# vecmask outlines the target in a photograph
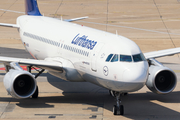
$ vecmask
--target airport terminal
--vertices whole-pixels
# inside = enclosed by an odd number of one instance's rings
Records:
[[[38,119],[36,120],[45,119],[79,120],[95,119],[100,120],[115,120],[119,119],[124,120],[179,120],[180,116],[180,82],[180,54],[157,58],[156,60],[160,62],[165,66],[173,70],[177,77],[177,85],[173,92],[166,95],[162,95],[156,94],[151,91],[145,86],[141,89],[135,92],[131,92],[126,95],[122,96],[122,103],[124,106],[124,115],[113,115],[113,107],[116,103],[116,100],[110,95],[108,90],[88,82],[71,82],[65,81],[54,76],[45,71],[36,79],[39,90],[39,97],[36,99],[29,98],[25,99],[16,99],[8,94],[4,86],[3,80],[6,73],[6,70],[2,62],[0,65],[0,119],[6,119],[10,120],[21,119]],[[180,47],[180,11],[180,0],[37,0],[38,6],[42,16],[50,17],[61,20],[66,20],[74,18],[84,17],[88,16],[88,18],[71,22],[79,25],[93,28],[129,38],[137,44],[144,53]],[[33,55],[32,57],[25,48],[26,44],[22,43],[17,28],[6,27],[0,26],[0,56],[33,59]],[[16,24],[17,17],[25,14],[25,0],[0,0],[0,23]],[[39,73],[33,68],[31,73],[35,75]],[[27,70],[26,66],[20,66],[25,70]]]

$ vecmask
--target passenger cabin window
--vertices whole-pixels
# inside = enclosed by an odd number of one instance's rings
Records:
[[[132,62],[132,60],[131,56],[127,55],[120,55],[120,61],[125,62]]]

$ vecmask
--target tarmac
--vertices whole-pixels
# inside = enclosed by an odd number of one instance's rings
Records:
[[[158,95],[151,92],[146,86],[136,92],[130,93],[122,98],[122,103],[124,106],[125,114],[122,116],[114,116],[112,112],[112,108],[115,103],[114,98],[110,96],[108,90],[105,89],[87,82],[77,82],[79,83],[63,81],[45,72],[39,77],[37,79],[39,90],[39,99],[15,99],[8,95],[3,84],[3,79],[5,72],[3,69],[3,65],[0,65],[0,119],[6,119],[10,120],[21,119],[39,119],[50,119],[73,120],[85,120],[89,119],[106,120],[114,120],[118,119],[125,120],[179,120],[180,116],[180,60],[180,55],[173,55],[175,56],[170,56],[159,58],[157,60],[173,70],[176,73],[178,81],[177,86],[173,92],[167,95]],[[86,16],[90,18],[74,22],[75,23],[105,31],[124,36],[136,42],[144,53],[147,52],[165,49],[180,47],[180,11],[180,0],[38,0],[39,9],[43,15],[60,19],[68,19]],[[0,27],[0,56],[32,58],[26,51],[20,40],[20,39],[17,29],[13,28]],[[24,15],[24,0],[0,0],[0,23],[10,23],[15,24],[17,16]],[[34,70],[32,74],[37,74]]]

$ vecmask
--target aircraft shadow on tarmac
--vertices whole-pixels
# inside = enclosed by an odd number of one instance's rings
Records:
[[[70,104],[93,105],[95,109],[101,107],[112,112],[112,108],[115,103],[115,102],[114,98],[109,95],[108,90],[105,89],[87,82],[82,82],[78,83],[72,82],[67,82],[63,80],[57,78],[46,73],[48,82],[55,87],[64,91],[63,94],[65,96],[54,96],[40,97],[37,99],[20,99],[8,98],[0,97],[0,102],[18,102],[16,105],[23,108],[45,108],[54,108],[54,104],[53,106],[52,103],[61,103]],[[169,116],[174,116],[179,118],[180,117],[180,113],[170,108],[171,105],[168,106],[170,107],[165,107],[169,104],[173,104],[180,103],[180,92],[173,92],[167,95],[159,95],[149,92],[145,93],[131,93],[126,96],[122,96],[122,104],[124,105],[125,109],[125,113],[124,117],[130,118],[135,120],[139,120],[141,117],[142,119],[146,116],[150,116],[148,117],[155,119],[164,116],[168,117]],[[176,109],[180,108],[178,107],[178,105]],[[89,108],[92,109],[93,112],[93,108]]]
[[[173,92],[169,94],[165,95],[161,95],[155,94],[149,91],[150,92],[144,93],[131,93],[126,96],[122,96],[122,103],[124,106],[125,111],[125,115],[123,116],[134,119],[137,119],[133,117],[135,116],[151,115],[151,117],[158,115],[163,116],[179,116],[180,118],[180,113],[170,108],[171,104],[167,107],[164,107],[169,104],[180,103],[180,92]],[[90,83],[83,83],[85,82],[79,83],[73,83],[69,82],[67,85],[69,84],[69,87],[64,87],[64,85],[60,83],[60,84],[55,83],[57,82],[52,82],[48,78],[48,82],[55,87],[64,91],[63,94],[64,96],[59,98],[60,102],[67,103],[91,104],[97,105],[97,107],[102,106],[103,108],[108,110],[112,112],[112,108],[115,103],[115,101],[113,97],[109,95],[109,91],[105,89]],[[78,89],[78,91],[83,91],[82,93],[84,92],[84,94],[74,94],[69,94],[72,92],[76,93],[75,90]],[[89,91],[91,87],[94,91]],[[175,109],[179,109],[178,105]],[[58,96],[54,98],[58,98]]]
[[[101,107],[108,110],[112,112],[112,108],[115,103],[115,102],[114,98],[110,96],[108,90],[105,89],[90,83],[84,82],[68,82],[55,77],[47,73],[44,73],[40,76],[47,76],[47,80],[50,84],[59,89],[63,91],[63,96],[54,96],[40,97],[37,99],[16,99],[9,97],[0,97],[0,102],[18,102],[16,105],[23,108],[54,108],[54,105],[50,105],[50,103],[58,103],[79,104],[86,104],[93,105],[98,108]],[[135,120],[144,119],[143,117],[146,116],[150,116],[150,118],[154,119],[158,119],[157,116],[165,116],[164,119],[168,116],[175,116],[180,119],[180,113],[175,110],[171,109],[171,107],[164,107],[167,106],[172,106],[169,104],[179,104],[180,102],[180,92],[173,92],[167,95],[159,95],[149,92],[146,93],[131,93],[126,96],[122,96],[122,104],[124,105],[125,111],[125,117],[130,118]],[[6,52],[4,51],[9,51],[9,47],[8,50],[5,48],[0,48],[1,53],[0,56],[3,56]],[[14,52],[11,48],[12,54],[7,56],[8,52],[5,56],[15,57],[14,54],[15,50]],[[19,56],[16,55],[16,57],[22,57],[22,52],[24,52],[24,50],[20,50],[19,52]],[[26,58],[30,58],[30,56],[28,55],[25,57]],[[2,73],[0,75],[4,75],[6,74]],[[27,52],[23,54],[29,54],[28,53]],[[178,105],[177,108],[175,109],[179,109]],[[1,51],[2,49],[4,53]]]

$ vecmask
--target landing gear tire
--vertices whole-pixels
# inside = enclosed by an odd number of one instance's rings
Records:
[[[38,91],[38,87],[37,85],[35,93],[32,95],[32,98],[35,98],[33,99],[38,98],[39,90]]]
[[[115,104],[113,107],[113,114],[116,115],[117,115],[117,106]]]
[[[122,105],[120,105],[120,115],[124,115],[124,106]]]
[[[116,105],[113,106],[113,114],[116,115],[124,115],[124,108],[122,104],[121,106],[121,96],[125,95],[119,92],[112,91],[109,93],[113,93],[115,98],[117,99],[115,99],[116,101]]]
[[[119,109],[115,104],[113,107],[113,114],[116,115],[124,115],[124,109],[123,105],[120,105]]]

